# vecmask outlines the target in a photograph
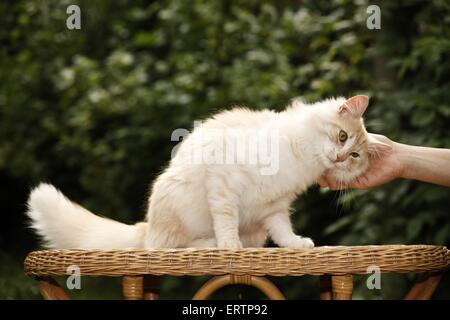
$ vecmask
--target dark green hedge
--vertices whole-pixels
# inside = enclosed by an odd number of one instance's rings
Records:
[[[94,211],[124,222],[139,221],[144,215],[149,184],[169,159],[174,143],[170,141],[170,133],[177,128],[191,128],[193,121],[207,117],[217,110],[244,103],[254,108],[281,109],[292,97],[301,96],[310,101],[334,95],[368,94],[372,98],[366,121],[370,131],[381,133],[402,142],[438,147],[450,147],[448,128],[450,116],[449,56],[450,50],[450,6],[447,0],[386,1],[378,3],[381,9],[381,30],[369,30],[366,26],[368,0],[301,1],[125,1],[18,1],[0,2],[0,182],[2,219],[0,237],[0,298],[37,297],[31,282],[21,274],[21,261],[26,251],[39,246],[24,224],[24,203],[29,187],[43,180],[52,182],[72,198]],[[410,243],[448,244],[450,238],[449,189],[410,181],[398,181],[366,192],[352,191],[339,194],[312,189],[297,201],[295,220],[298,231],[315,239],[318,245],[340,245]],[[355,298],[400,298],[411,283],[413,277],[385,276],[382,291],[369,291],[365,286],[365,277],[358,277]],[[275,279],[289,298],[317,298],[316,279],[306,277],[299,280]],[[167,278],[162,289],[166,297],[190,297],[195,286],[205,279]],[[66,7],[75,3],[81,6],[83,29],[70,31],[65,27]],[[82,297],[115,297],[120,293],[117,282],[113,293],[94,280],[89,292],[77,293]],[[230,298],[255,296],[255,292],[242,289],[230,289],[222,295]],[[438,297],[448,297],[449,280],[445,279]]]

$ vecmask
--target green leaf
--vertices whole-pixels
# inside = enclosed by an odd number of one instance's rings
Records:
[[[406,234],[407,240],[410,241],[416,238],[419,234],[423,226],[423,220],[419,219],[413,219],[409,221],[407,225]]]

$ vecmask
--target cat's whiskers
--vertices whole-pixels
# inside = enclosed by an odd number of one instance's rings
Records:
[[[341,200],[343,191],[343,185],[344,187],[343,181],[339,179],[338,181],[337,179],[338,185],[338,189],[336,205],[336,214],[339,215],[341,214],[342,210],[342,204]]]

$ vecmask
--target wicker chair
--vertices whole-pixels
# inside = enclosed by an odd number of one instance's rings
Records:
[[[40,291],[45,299],[69,299],[69,297],[51,276],[65,276],[69,266],[78,265],[83,276],[123,276],[123,292],[125,299],[145,299],[152,300],[159,299],[159,276],[164,275],[180,276],[185,275],[197,276],[202,275],[214,276],[198,290],[192,299],[205,299],[217,289],[230,284],[242,284],[255,286],[272,299],[284,299],[283,295],[265,276],[291,276],[314,275],[320,276],[320,298],[325,300],[336,299],[351,299],[353,286],[352,275],[367,274],[369,266],[377,266],[381,273],[422,273],[418,281],[404,299],[429,299],[439,283],[442,273],[450,264],[450,252],[446,247],[426,245],[384,245],[386,246],[318,247],[311,249],[263,248],[233,250],[213,249],[166,249],[144,250],[129,249],[115,250],[50,250],[30,252],[25,261],[25,272],[36,279]]]

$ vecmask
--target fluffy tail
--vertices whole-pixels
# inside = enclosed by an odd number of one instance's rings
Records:
[[[135,225],[127,225],[105,218],[100,217],[92,213],[67,199],[61,192],[51,185],[47,184],[41,184],[32,191],[28,200],[28,209],[27,213],[32,221],[31,226],[45,241],[48,247],[61,249],[66,248],[73,248],[88,249],[92,248],[101,249],[126,248],[142,248],[144,241],[146,223],[139,223]]]

